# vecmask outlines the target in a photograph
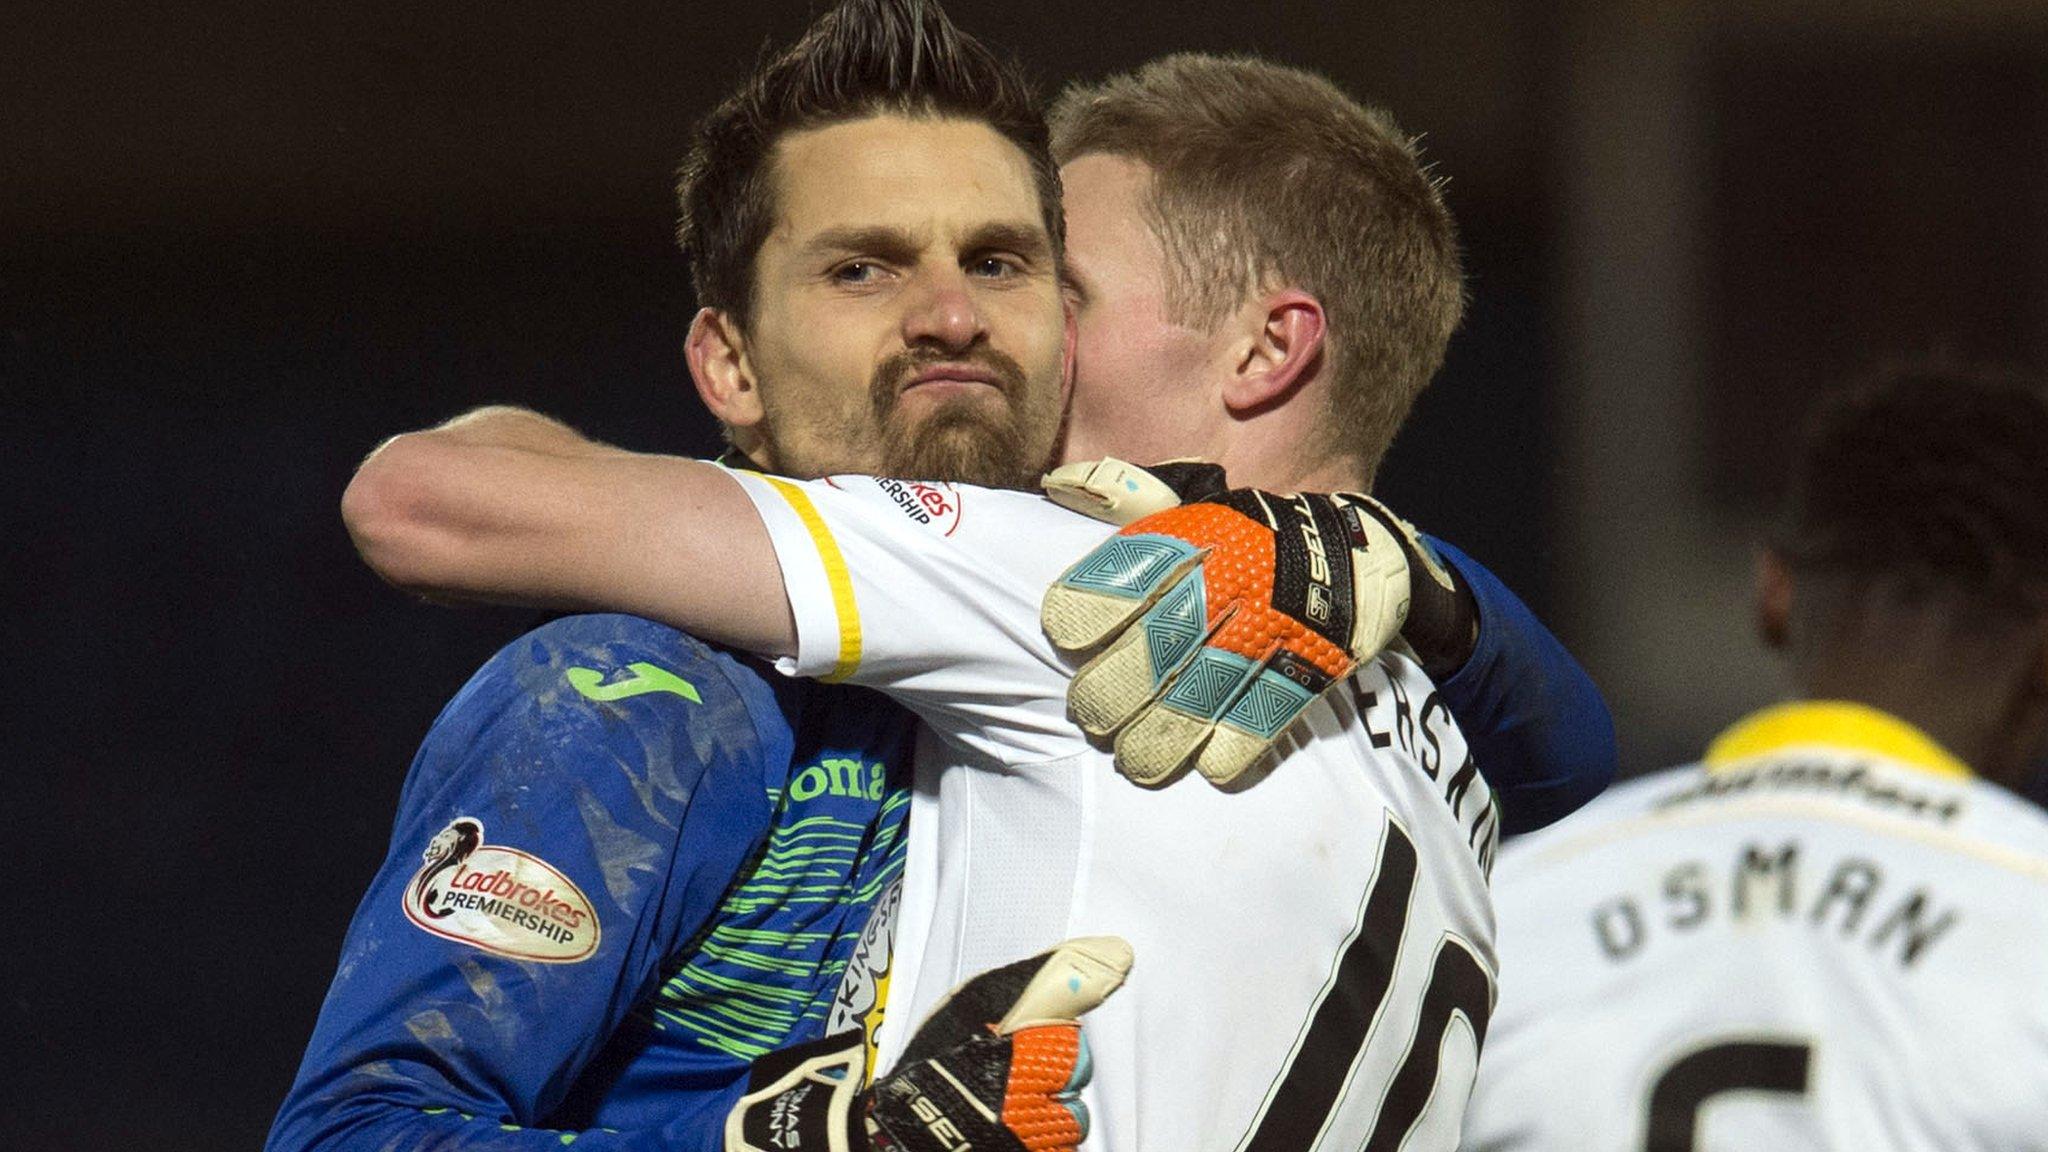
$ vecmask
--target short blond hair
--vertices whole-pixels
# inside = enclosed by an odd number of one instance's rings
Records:
[[[1321,76],[1254,58],[1175,54],[1098,83],[1069,86],[1050,113],[1053,153],[1062,164],[1096,152],[1142,161],[1153,173],[1148,219],[1168,257],[1168,306],[1178,322],[1209,327],[1256,292],[1283,284],[1316,296],[1329,318],[1332,372],[1328,435],[1306,448],[1322,456],[1356,453],[1374,473],[1416,399],[1437,371],[1466,303],[1455,224],[1415,144],[1383,110],[1362,106]]]

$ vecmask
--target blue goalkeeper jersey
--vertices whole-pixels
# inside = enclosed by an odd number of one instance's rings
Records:
[[[860,941],[879,900],[892,898],[903,861],[911,721],[887,700],[855,688],[818,689],[774,675],[662,625],[618,614],[558,619],[503,648],[444,709],[425,741],[404,784],[390,850],[347,932],[338,969],[298,1076],[270,1134],[270,1149],[718,1149],[725,1115],[741,1092],[751,1060],[770,1049],[850,1027],[873,1027],[883,999],[887,941]]]

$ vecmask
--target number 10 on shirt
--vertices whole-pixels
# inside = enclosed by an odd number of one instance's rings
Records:
[[[1357,923],[1340,948],[1328,980],[1239,1152],[1308,1152],[1324,1134],[1390,1003],[1399,958],[1407,942],[1410,903],[1419,864],[1413,841],[1390,815],[1384,828],[1374,879],[1364,898]],[[1434,1091],[1445,1036],[1453,1020],[1462,1016],[1473,1034],[1475,1059],[1483,1041],[1495,994],[1492,974],[1464,941],[1445,931],[1435,943],[1430,974],[1403,1057],[1385,1091],[1364,1148],[1368,1152],[1395,1152],[1421,1117]]]

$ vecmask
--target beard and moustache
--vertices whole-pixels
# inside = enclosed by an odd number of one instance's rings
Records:
[[[1064,416],[1058,382],[1033,383],[1014,358],[985,346],[965,355],[918,347],[888,357],[875,369],[864,405],[857,399],[838,411],[799,413],[791,409],[804,401],[763,390],[769,417],[753,428],[775,468],[788,475],[811,478],[837,474],[863,474],[1004,488],[1034,489],[1057,444]],[[913,420],[901,408],[904,384],[921,369],[940,363],[973,364],[995,376],[995,389],[986,394],[974,389],[928,406],[922,419]]]
[[[874,426],[881,431],[879,475],[911,479],[935,480],[999,488],[1034,488],[1052,453],[1061,418],[1058,387],[1033,387],[1017,360],[988,347],[966,356],[917,347],[888,357],[877,369],[869,390]],[[918,422],[907,419],[899,409],[905,382],[918,371],[937,363],[971,363],[996,375],[999,395],[972,394],[949,397]]]

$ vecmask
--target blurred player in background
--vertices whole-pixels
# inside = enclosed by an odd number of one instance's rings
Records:
[[[1280,1147],[1451,1141],[1492,997],[1484,868],[1499,818],[1443,698],[1415,664],[1395,656],[1334,680],[1289,759],[1267,779],[1229,795],[1191,779],[1152,793],[1127,786],[1063,715],[1068,666],[1038,631],[1041,590],[1109,530],[1025,494],[854,478],[800,485],[598,446],[534,415],[498,410],[393,443],[359,474],[351,524],[371,563],[396,582],[444,594],[621,606],[793,661],[795,670],[886,687],[916,708],[942,741],[921,757],[919,797],[895,988],[915,1012],[937,1000],[941,981],[1011,947],[1115,922],[1145,956],[1095,1046],[1103,1070],[1098,1127],[1109,1147]],[[1077,444],[1203,451],[1243,482],[1284,490],[1368,483],[1395,429],[1439,362],[1463,302],[1451,221],[1403,135],[1314,76],[1258,63],[1179,57],[1081,99],[1133,129],[1079,146],[1071,170],[1103,197],[1096,254],[1078,254],[1082,360],[1070,435]],[[706,296],[689,348],[700,393],[766,467],[785,443],[887,443],[889,416],[909,408],[964,426],[994,420],[1029,432],[1036,388],[1058,391],[1058,242],[1036,226],[1031,169],[975,123],[885,115],[820,125],[783,143],[775,170],[780,220],[739,251],[760,281]],[[1356,503],[1295,501],[1242,490],[1118,538],[1188,558],[1209,526],[1265,545],[1256,564],[1222,540],[1172,588],[1196,590],[1178,650],[1229,676],[1172,680],[1186,687],[1268,685],[1201,641],[1220,608],[1272,623],[1282,568],[1358,562]],[[1188,155],[1159,161],[1158,181],[1228,166],[1223,244],[1170,249],[1161,236],[1213,225],[1199,205],[1157,193],[1146,141],[1177,129]],[[1259,219],[1276,172],[1325,212]],[[1202,271],[1231,285],[1216,304],[1175,300],[1173,280]],[[1329,531],[1306,546],[1273,508],[1309,509]],[[1232,564],[1255,585],[1203,607],[1199,576],[1227,585]],[[1350,601],[1351,578],[1312,577]],[[1147,617],[1144,637],[1165,637],[1174,622]],[[1585,762],[1597,773],[1607,746],[1590,740]],[[809,427],[774,426],[778,404]],[[1140,440],[1158,426],[1180,430],[1163,444]]]
[[[1703,763],[1622,785],[1571,819],[1507,847],[1496,871],[1503,991],[1470,1114],[1467,1147],[1477,1152],[1799,1148],[1969,1150],[2048,1148],[2048,814],[2019,798],[2048,738],[2048,391],[2037,382],[1936,371],[1901,375],[1826,399],[1811,424],[1781,524],[1760,559],[1758,619],[1766,642],[1786,655],[1802,699],[1748,716],[1710,744]]]

